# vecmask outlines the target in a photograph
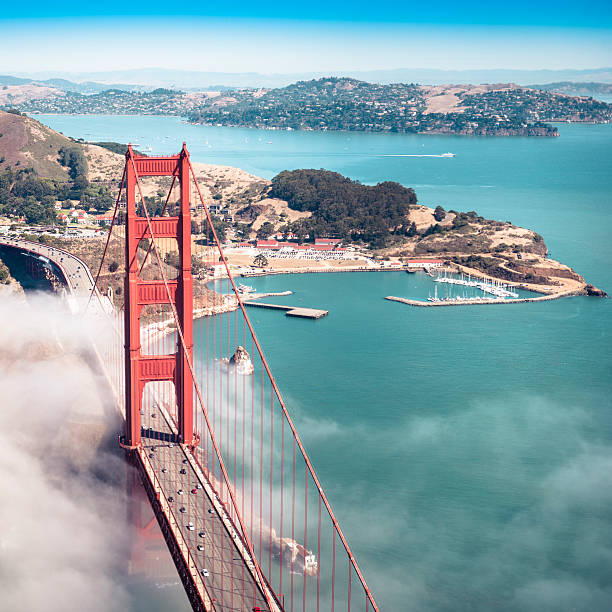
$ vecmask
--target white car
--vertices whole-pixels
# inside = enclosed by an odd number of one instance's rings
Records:
[[[202,576],[207,577],[209,576],[209,573],[207,569],[202,569],[201,572]]]

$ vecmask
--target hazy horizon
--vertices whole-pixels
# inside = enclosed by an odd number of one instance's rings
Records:
[[[366,81],[383,83],[402,82],[415,82],[427,85],[447,83],[492,83],[513,82],[524,85],[531,85],[562,81],[611,83],[612,79],[612,67],[603,67],[580,70],[562,69],[558,70],[478,69],[451,70],[419,68],[406,68],[367,70],[337,70],[287,73],[277,72],[227,72],[175,70],[166,68],[151,67],[134,69],[84,72],[48,70],[31,72],[8,71],[0,76],[14,77],[42,81],[63,79],[78,84],[90,83],[149,87],[162,86],[180,88],[212,87],[216,86],[233,87],[281,87],[297,81],[328,77],[348,77]]]

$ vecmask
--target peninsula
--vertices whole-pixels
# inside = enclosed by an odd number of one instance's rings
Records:
[[[584,96],[573,96],[551,90],[523,87],[515,84],[447,85],[426,86],[410,83],[376,84],[349,78],[329,77],[296,83],[276,89],[231,89],[187,92],[164,88],[147,91],[114,88],[87,95],[71,88],[63,89],[48,82],[5,85],[0,91],[0,109],[13,109],[29,113],[100,114],[143,114],[181,116],[192,122],[206,125],[274,129],[331,131],[335,130],[403,133],[514,136],[559,136],[553,122],[579,122],[602,123],[612,120],[612,105]]]
[[[545,294],[602,295],[570,267],[548,258],[545,240],[535,231],[482,217],[477,212],[428,207],[419,203],[415,190],[390,181],[368,186],[327,170],[298,170],[281,172],[269,182],[237,168],[195,163],[194,168],[219,238],[224,242],[228,260],[235,273],[274,273],[285,272],[401,269],[416,259],[441,259],[450,267],[481,276],[498,279]],[[124,164],[119,145],[111,143],[100,146],[71,140],[28,117],[0,111],[0,219],[6,233],[27,234],[77,254],[95,271],[98,266],[112,212],[114,190]],[[163,186],[152,180],[143,187],[151,212],[162,208]],[[206,212],[197,206],[192,212],[194,240],[202,239]],[[283,250],[283,258],[273,253],[259,257],[272,240]],[[210,271],[195,260],[194,270],[204,281]],[[169,252],[165,264],[175,265],[175,260]],[[113,288],[122,291],[119,276]],[[111,285],[114,272],[119,275],[121,270],[109,271]]]

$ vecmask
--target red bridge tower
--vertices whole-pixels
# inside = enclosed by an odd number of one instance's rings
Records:
[[[126,258],[125,299],[125,354],[126,432],[124,446],[134,448],[141,444],[141,410],[144,387],[148,382],[161,381],[170,381],[174,383],[176,394],[178,421],[178,442],[191,446],[195,444],[193,421],[193,382],[188,362],[193,360],[193,283],[191,271],[191,229],[189,175],[189,155],[184,142],[180,155],[164,157],[147,157],[135,155],[130,144],[126,156]],[[145,355],[141,354],[140,321],[142,307],[151,304],[169,304],[174,305],[184,341],[184,351],[180,334],[176,353],[167,355]],[[138,179],[144,176],[171,176],[178,179],[180,190],[180,208],[178,217],[144,217],[136,214],[136,190]],[[140,241],[144,239],[154,240],[158,238],[176,238],[180,257],[179,272],[176,280],[143,280],[140,276],[137,254]]]

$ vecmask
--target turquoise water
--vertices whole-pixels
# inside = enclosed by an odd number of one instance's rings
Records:
[[[431,283],[421,275],[390,272],[277,276],[251,279],[246,282],[264,291],[293,290],[293,296],[274,299],[330,310],[330,316],[317,321],[288,318],[277,312],[252,309],[251,314],[268,359],[350,543],[382,610],[486,611],[607,610],[612,608],[612,401],[611,300],[573,298],[537,304],[419,309],[382,300],[385,295],[425,296]],[[397,180],[416,189],[421,202],[465,210],[531,227],[543,235],[554,257],[572,266],[589,281],[609,291],[612,287],[610,232],[612,225],[612,126],[561,125],[557,139],[431,137],[372,134],[273,132],[183,125],[178,119],[153,117],[48,117],[42,120],[69,135],[94,140],[136,140],[160,153],[174,152],[185,139],[196,161],[232,164],[268,178],[286,167],[326,167],[366,182]],[[455,152],[456,158],[390,157],[386,155],[437,154]]]

